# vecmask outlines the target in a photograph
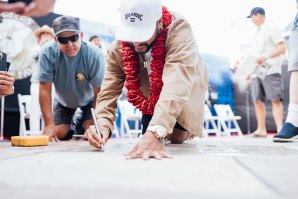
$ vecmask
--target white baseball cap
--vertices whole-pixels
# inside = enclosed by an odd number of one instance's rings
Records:
[[[123,0],[119,9],[121,21],[120,20],[120,25],[116,31],[115,36],[118,40],[124,41],[139,42],[146,41],[152,37],[154,32],[156,28],[156,22],[161,18],[162,14],[162,5],[160,0]]]

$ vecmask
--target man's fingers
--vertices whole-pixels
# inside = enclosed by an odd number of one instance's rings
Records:
[[[105,129],[101,130],[101,133],[103,137],[102,142],[104,144],[106,144],[109,138],[110,132],[111,131],[107,128],[103,128]]]
[[[12,86],[3,85],[2,86],[0,82],[0,89],[2,89],[2,91],[6,91],[12,88]]]
[[[59,142],[60,142],[60,141],[57,136],[58,135],[54,135],[54,141]]]
[[[28,16],[35,16],[35,17],[47,15],[49,12],[53,11],[54,6],[55,2],[55,0],[45,0],[47,1],[41,0],[35,0],[35,1],[30,3],[29,5],[24,8],[24,12],[21,14]]]
[[[10,4],[9,3],[1,2],[0,3],[0,12],[13,12],[18,13],[23,12],[21,11],[25,8],[26,4],[22,2],[18,2]]]
[[[0,74],[1,80],[0,79],[0,84],[3,85],[12,86],[14,82],[15,81],[13,77],[5,75]]]
[[[97,148],[100,148],[101,146],[100,138],[99,138],[97,134],[92,131],[95,130],[94,127],[95,126],[90,126],[89,129],[87,129],[85,133],[87,137],[89,144]],[[93,129],[91,128],[93,127]]]
[[[136,151],[138,146],[136,144],[131,150],[124,154],[126,156],[127,156],[135,152]]]
[[[126,155],[126,159],[134,159],[141,158],[143,153],[140,151],[135,151],[135,152],[127,156]]]
[[[158,159],[156,160],[161,160],[162,158],[161,154],[157,151],[153,151],[152,154],[153,158]]]
[[[36,16],[40,15],[37,9],[37,4],[34,2],[32,2],[24,8],[24,12],[21,14],[28,16]]]
[[[172,159],[174,157],[170,155],[165,153],[166,152],[158,152],[160,153],[162,158],[167,158]]]
[[[10,73],[5,71],[0,71],[0,75],[6,77],[13,77],[11,78],[15,77]]]
[[[149,150],[147,150],[143,153],[142,158],[144,160],[148,160],[150,158],[151,154]]]

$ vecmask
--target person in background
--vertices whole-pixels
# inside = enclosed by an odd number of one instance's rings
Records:
[[[41,51],[39,61],[40,72],[39,79],[40,83],[39,98],[42,113],[45,123],[45,127],[42,134],[47,135],[57,141],[61,139],[71,139],[73,132],[71,129],[72,120],[76,110],[79,108],[83,111],[83,125],[86,130],[93,122],[91,108],[95,106],[95,100],[97,95],[100,91],[105,69],[105,65],[103,53],[96,47],[83,41],[83,34],[80,30],[80,23],[78,18],[67,16],[62,16],[57,18],[53,21],[54,37],[54,41],[47,42]],[[52,106],[52,84],[55,88],[55,98]]]
[[[288,108],[288,112],[286,120],[278,134],[273,137],[273,141],[276,142],[290,142],[298,139],[298,94],[296,86],[298,85],[298,13],[297,12],[290,35],[289,42],[289,49],[290,47],[289,56],[289,62],[288,69],[291,73],[290,84],[290,89],[289,93],[290,97],[290,103]],[[298,12],[298,5],[298,0],[296,0],[297,7]]]
[[[37,45],[33,50],[33,56],[36,61],[36,64],[33,64],[32,69],[32,75],[30,80],[31,82],[30,91],[31,97],[30,124],[30,130],[33,132],[38,132],[40,129],[40,114],[39,93],[39,68],[38,64],[39,56],[41,49],[46,43],[53,39],[54,35],[54,33],[53,29],[46,25],[41,26],[43,27],[37,28],[34,32],[35,36],[37,40]]]
[[[262,137],[267,136],[266,122],[266,110],[264,102],[265,97],[271,101],[272,105],[272,112],[277,130],[278,131],[280,130],[283,122],[283,107],[282,103],[283,95],[283,83],[281,74],[282,68],[282,63],[284,58],[283,54],[285,53],[285,42],[280,29],[266,21],[264,8],[259,7],[254,7],[251,11],[248,17],[257,28],[255,32],[254,39],[252,45],[253,55],[256,57],[257,73],[251,75],[250,90],[251,88],[252,99],[254,103],[257,122],[257,129],[249,136],[258,137]],[[260,76],[256,75],[260,73]]]
[[[142,119],[143,135],[137,144],[125,155],[127,159],[142,158],[146,160],[150,158],[171,158],[164,150],[164,139],[176,144],[180,144],[194,136],[202,136],[205,93],[208,81],[206,68],[201,58],[190,24],[178,13],[168,11],[166,7],[162,5],[160,0],[122,0],[120,10],[121,24],[116,33],[117,40],[110,46],[106,55],[107,67],[102,90],[97,99],[96,110],[96,117],[103,139],[99,138],[93,124],[85,133],[90,145],[99,148],[108,141],[113,129],[113,123],[116,117],[115,112],[117,105],[117,99],[121,95],[124,84],[127,90],[128,101],[143,112]]]
[[[55,3],[56,0],[32,0],[28,5],[25,3],[30,1],[22,0],[15,0],[15,3],[9,3],[0,1],[0,13],[3,12],[13,12],[17,14],[33,17],[37,17],[46,15],[53,10]]]
[[[101,44],[100,37],[96,35],[94,35],[89,38],[89,42],[93,43],[95,45],[100,48],[102,48]]]

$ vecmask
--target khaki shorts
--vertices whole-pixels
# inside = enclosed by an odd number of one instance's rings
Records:
[[[258,100],[265,101],[265,98],[269,100],[282,100],[284,91],[283,83],[281,74],[277,73],[275,74],[267,75],[263,80],[259,78],[252,78],[251,80],[250,87],[252,99],[253,102],[256,102]]]

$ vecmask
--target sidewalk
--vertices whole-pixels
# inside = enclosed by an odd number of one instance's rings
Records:
[[[159,161],[152,159],[148,161],[139,160],[125,160],[123,154],[133,147],[137,140],[121,139],[111,139],[105,148],[106,152],[99,152],[89,146],[86,141],[75,141],[52,143],[46,147],[25,148],[11,147],[9,143],[0,143],[0,199],[40,199],[60,198],[67,199],[111,198],[120,199],[152,199],[156,198],[185,199],[191,198],[200,199],[212,198],[243,199],[258,198],[263,199],[298,198],[298,142],[290,143],[273,143],[271,138],[257,138],[233,137],[215,138],[206,138],[189,141],[182,145],[166,145],[167,152],[175,157],[171,160],[165,159]]]

